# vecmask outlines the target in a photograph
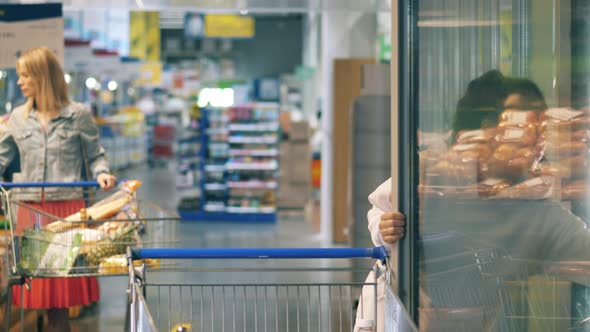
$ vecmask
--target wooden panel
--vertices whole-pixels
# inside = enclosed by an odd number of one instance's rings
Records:
[[[334,61],[333,94],[333,137],[332,168],[333,186],[332,190],[333,200],[333,241],[336,243],[348,243],[350,222],[348,196],[349,198],[350,138],[350,115],[354,100],[360,95],[362,76],[362,65],[374,63],[374,59],[337,59]]]

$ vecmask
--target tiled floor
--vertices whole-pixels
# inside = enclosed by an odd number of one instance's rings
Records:
[[[311,226],[301,218],[290,217],[273,225],[261,224],[225,224],[181,222],[175,230],[177,236],[175,246],[190,247],[321,247],[322,243],[317,235],[313,234]],[[106,277],[101,279],[101,301],[91,313],[72,321],[73,331],[123,331],[125,325],[127,277]],[[154,169],[143,168],[120,174],[120,178],[138,178],[143,181],[139,196],[164,208],[174,210],[176,205],[176,191],[174,187],[174,173],[164,168]],[[227,272],[203,273],[168,272],[154,274],[150,281],[184,282],[182,283],[211,282],[220,283],[238,279],[243,282],[246,280],[257,281],[265,280],[276,283],[294,278],[292,272],[268,273],[251,273],[246,276]],[[192,263],[192,268],[230,267],[259,267],[264,268],[289,265],[301,268],[310,267],[324,267],[328,266],[347,267],[349,262],[333,262],[320,260],[312,262],[242,262],[201,261]],[[300,282],[309,282],[333,281],[335,276],[314,272],[302,272]],[[337,279],[345,283],[350,280],[350,275],[346,274]],[[233,329],[228,327],[228,332]]]

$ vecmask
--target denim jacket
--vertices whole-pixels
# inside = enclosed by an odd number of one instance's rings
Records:
[[[10,116],[5,129],[0,135],[0,175],[4,172],[18,151],[20,155],[21,169],[20,174],[15,174],[13,182],[72,182],[81,180],[83,168],[89,167],[87,171],[95,178],[102,172],[110,172],[103,148],[99,144],[99,131],[88,108],[80,103],[72,103],[60,110],[60,115],[49,122],[45,130],[43,130],[33,108],[27,115],[23,107],[16,108]],[[18,190],[19,194],[18,199],[30,201],[51,200],[67,200],[81,197],[79,190],[53,188],[24,189]]]

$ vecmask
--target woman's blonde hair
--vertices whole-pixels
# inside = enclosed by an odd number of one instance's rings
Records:
[[[29,98],[25,105],[27,115],[33,107],[44,111],[59,110],[63,107],[67,106],[70,102],[67,83],[66,83],[63,70],[56,56],[52,50],[46,47],[36,47],[26,51],[18,58],[16,67],[18,72],[23,68],[32,79],[36,94],[35,98]]]

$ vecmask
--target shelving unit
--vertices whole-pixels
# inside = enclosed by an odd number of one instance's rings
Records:
[[[190,126],[182,130],[179,136],[176,140],[176,147],[175,151],[177,164],[176,182],[176,186],[181,198],[180,208],[185,209],[196,209],[200,207],[201,202],[202,191],[200,186],[201,176],[200,166],[202,161],[203,137],[201,130],[201,123],[202,119],[198,119]]]
[[[218,108],[203,109],[203,118],[200,124],[201,162],[200,166],[201,174],[200,188],[202,193],[200,209],[190,210],[180,210],[180,214],[184,220],[206,221],[276,222],[276,192],[278,188],[279,125],[278,121],[279,104],[258,103],[224,109]]]

